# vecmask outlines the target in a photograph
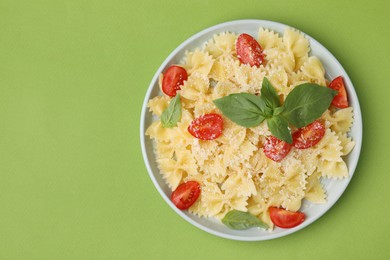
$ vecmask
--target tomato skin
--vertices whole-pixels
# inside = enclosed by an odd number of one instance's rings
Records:
[[[291,228],[297,226],[302,223],[305,219],[305,214],[299,211],[295,212],[289,211],[282,208],[272,207],[270,207],[269,210],[271,221],[277,226],[283,228]]]
[[[276,162],[280,162],[281,160],[285,158],[290,151],[292,146],[288,143],[277,138],[273,136],[269,136],[266,140],[264,144],[263,150],[266,156]]]
[[[206,114],[197,118],[192,121],[188,128],[189,133],[193,136],[201,140],[213,140],[217,138],[222,134],[223,126],[223,121],[222,117],[218,114],[212,113],[208,114]]]
[[[249,64],[250,66],[254,66],[259,67],[264,61],[265,55],[263,52],[262,48],[258,42],[251,36],[247,34],[243,33],[238,36],[236,43],[236,51],[238,59],[244,64]]]
[[[182,210],[186,210],[194,204],[198,198],[201,192],[200,186],[198,182],[194,181],[189,181],[179,185],[172,193],[171,196],[171,200],[175,205],[178,208]]]
[[[319,121],[317,120],[304,127],[299,129],[292,134],[293,140],[293,145],[295,148],[302,149],[306,149],[311,147],[315,145],[322,139],[325,134],[325,126]]]
[[[186,70],[182,67],[174,65],[171,65],[164,74],[163,76],[162,85],[162,91],[167,95],[171,97],[175,96],[177,91],[180,90],[182,85],[183,85],[184,81],[188,79],[188,76]]]
[[[338,108],[345,108],[349,106],[347,95],[344,83],[343,78],[342,76],[339,76],[334,79],[333,79],[329,85],[329,88],[331,88],[339,92],[338,93],[335,97],[334,97],[332,101],[332,105]]]

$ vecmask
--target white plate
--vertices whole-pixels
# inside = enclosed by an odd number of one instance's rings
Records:
[[[323,180],[328,197],[326,204],[315,204],[304,202],[301,209],[306,215],[306,220],[300,225],[294,228],[288,229],[282,229],[277,227],[271,232],[256,228],[242,231],[229,229],[217,220],[209,218],[200,218],[186,211],[182,211],[176,208],[170,200],[171,191],[166,184],[158,170],[156,162],[156,157],[153,150],[153,143],[150,138],[145,136],[145,131],[152,122],[154,118],[147,108],[147,103],[149,99],[161,94],[158,83],[158,79],[160,74],[173,64],[178,64],[183,57],[186,50],[193,50],[198,47],[211,38],[216,34],[228,31],[238,33],[247,33],[256,37],[260,27],[268,28],[280,33],[283,33],[288,26],[283,24],[270,21],[260,20],[238,20],[217,25],[204,30],[191,37],[175,49],[166,59],[156,72],[151,82],[145,97],[142,110],[140,126],[140,137],[143,155],[146,166],[150,176],[155,186],[163,198],[173,210],[187,221],[197,227],[212,234],[222,237],[235,240],[251,241],[266,240],[275,238],[287,235],[299,230],[311,224],[331,208],[345,190],[351,179],[357,165],[361,148],[362,136],[362,121],[360,108],[357,96],[351,81],[344,69],[333,55],[324,47],[310,36],[306,35],[310,42],[311,52],[310,54],[318,57],[322,62],[326,70],[326,78],[331,79],[341,75],[344,77],[350,104],[354,109],[354,122],[350,134],[356,143],[355,147],[346,159],[349,171],[349,177],[342,180]]]

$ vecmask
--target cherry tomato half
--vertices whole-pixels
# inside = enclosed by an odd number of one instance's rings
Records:
[[[329,83],[329,88],[331,88],[339,92],[338,93],[335,97],[334,97],[332,101],[332,105],[338,108],[345,108],[349,106],[348,102],[347,95],[344,83],[342,76],[339,76],[332,80],[330,84]]]
[[[223,125],[223,121],[222,117],[218,114],[210,113],[211,114],[206,114],[197,118],[192,121],[188,128],[189,133],[193,136],[201,140],[213,140],[219,137],[222,133]]]
[[[269,210],[271,221],[277,226],[283,228],[291,228],[297,226],[302,223],[305,219],[305,214],[301,212],[294,212],[286,210],[282,208],[272,207],[270,207]]]
[[[180,90],[182,85],[183,85],[184,81],[188,79],[188,76],[186,70],[182,67],[173,65],[169,67],[167,71],[164,73],[162,83],[162,91],[167,95],[173,97],[175,96],[177,91]]]
[[[317,120],[304,127],[299,129],[295,132],[292,134],[293,140],[293,146],[299,149],[305,149],[311,147],[315,145],[322,139],[325,134],[325,128],[323,124],[319,121]]]
[[[266,156],[276,162],[280,162],[283,158],[285,158],[290,151],[292,146],[288,143],[277,138],[273,136],[269,136],[266,140],[264,144],[263,150]]]
[[[194,204],[198,198],[201,192],[200,186],[198,182],[194,181],[189,181],[179,185],[173,193],[172,193],[171,197],[171,201],[175,204],[176,207],[182,210],[186,210]]]
[[[250,66],[254,66],[258,67],[263,63],[265,56],[263,52],[262,48],[258,42],[251,36],[249,35],[244,33],[244,34],[239,35],[236,42],[236,50],[237,56],[240,61],[245,64],[249,64]]]

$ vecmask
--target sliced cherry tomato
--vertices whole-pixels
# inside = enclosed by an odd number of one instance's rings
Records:
[[[338,108],[345,108],[349,106],[348,102],[347,95],[344,83],[342,76],[339,76],[332,80],[330,84],[329,83],[329,87],[339,92],[338,93],[335,97],[334,97],[332,101],[332,105]]]
[[[292,146],[288,143],[277,138],[273,136],[269,136],[265,141],[263,149],[266,156],[276,162],[278,162],[285,158],[288,153],[290,152]]]
[[[171,196],[171,200],[175,205],[178,208],[182,210],[188,209],[190,207],[195,203],[199,196],[201,192],[200,186],[198,182],[194,181],[189,181],[179,185],[173,192]]]
[[[322,139],[325,134],[325,128],[323,124],[319,121],[317,120],[304,127],[299,129],[295,132],[292,134],[293,140],[293,146],[299,149],[305,149],[311,147],[315,145]]]
[[[271,221],[277,226],[283,228],[291,228],[297,226],[302,223],[305,219],[305,214],[299,211],[295,212],[289,211],[282,208],[272,207],[270,207],[269,210]]]
[[[222,133],[223,125],[223,121],[222,117],[218,114],[210,113],[211,114],[206,114],[197,118],[192,121],[188,128],[189,133],[193,136],[199,139],[204,140],[213,140],[219,137]]]
[[[188,76],[186,70],[182,67],[173,65],[169,67],[167,71],[164,73],[162,83],[162,91],[167,95],[173,97],[175,96],[177,91],[180,90],[182,85],[183,85],[184,81],[188,79]]]
[[[262,48],[258,42],[251,36],[247,34],[243,34],[239,35],[236,42],[236,50],[237,56],[240,61],[245,64],[249,64],[250,66],[254,66],[259,67],[264,61],[265,55],[263,52]]]

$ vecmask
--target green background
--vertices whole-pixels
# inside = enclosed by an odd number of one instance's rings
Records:
[[[389,104],[389,18],[390,5],[388,1],[271,1],[229,0],[221,1],[199,0],[192,1],[100,0],[70,0],[64,1],[42,0],[0,0],[0,259],[181,259],[294,259],[389,259],[390,215]],[[175,213],[162,199],[150,180],[141,155],[139,136],[139,125],[142,103],[149,84],[156,70],[173,49],[190,36],[210,26],[235,19],[265,19],[284,23],[300,29],[318,40],[334,54],[349,74],[360,100],[363,115],[364,137],[360,161],[350,185],[335,206],[317,221],[301,231],[279,239],[259,242],[239,242],[216,237],[192,226]]]

